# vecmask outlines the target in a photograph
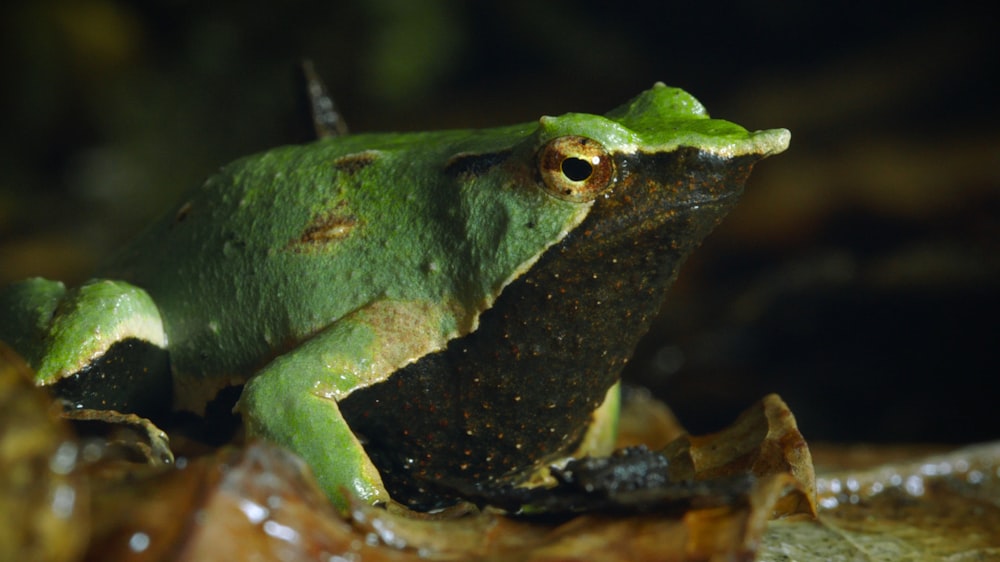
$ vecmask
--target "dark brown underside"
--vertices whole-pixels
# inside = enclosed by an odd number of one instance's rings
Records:
[[[491,309],[481,316],[478,331],[451,342],[446,349],[408,366],[384,382],[352,393],[340,403],[341,411],[379,469],[391,496],[416,508],[428,509],[452,503],[461,495],[456,489],[473,485],[481,489],[518,482],[540,463],[567,453],[581,440],[591,414],[617,379],[640,337],[647,331],[683,258],[711,231],[735,202],[756,157],[726,160],[691,149],[662,155],[634,157],[617,161],[621,177],[612,197],[599,199],[583,224],[558,245],[551,247],[529,272],[508,286]]]

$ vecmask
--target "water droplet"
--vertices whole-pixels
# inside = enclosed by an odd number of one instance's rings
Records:
[[[151,542],[148,534],[141,532],[136,532],[129,538],[129,548],[134,552],[139,553],[147,550]]]
[[[269,517],[270,512],[267,508],[247,499],[241,499],[239,506],[241,510],[246,516],[250,523],[255,525],[261,523]]]
[[[977,485],[982,483],[984,479],[984,474],[978,470],[974,470],[969,472],[967,476],[967,480],[970,484]]]
[[[912,475],[906,479],[904,487],[908,494],[915,496],[922,496],[924,493],[924,481],[922,477],[916,475]]]
[[[288,542],[298,541],[299,533],[292,528],[272,520],[269,520],[263,523],[263,529],[266,534],[274,538]]]
[[[60,444],[55,453],[50,459],[49,465],[52,472],[63,475],[68,474],[75,468],[78,452],[77,444],[67,441]]]
[[[60,484],[54,491],[51,506],[51,511],[57,518],[64,519],[70,518],[74,512],[76,496],[76,491],[73,486],[66,484]]]

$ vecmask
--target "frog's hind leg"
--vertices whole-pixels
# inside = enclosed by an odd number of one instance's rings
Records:
[[[67,290],[62,283],[36,278],[13,284],[0,293],[0,314],[4,319],[0,331],[0,338],[22,355],[35,372],[35,385],[50,387],[54,394],[76,408],[138,412],[148,415],[149,410],[169,409],[171,392],[167,354],[167,339],[159,312],[151,297],[143,290],[123,282],[107,280],[92,280],[77,288]]]

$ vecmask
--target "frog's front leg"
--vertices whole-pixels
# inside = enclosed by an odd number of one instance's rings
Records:
[[[248,382],[236,407],[243,417],[248,433],[288,447],[306,460],[325,492],[339,509],[347,508],[346,491],[369,503],[387,502],[389,498],[378,471],[340,412],[338,401],[355,389],[368,386],[384,379],[398,368],[443,345],[446,336],[441,333],[440,315],[418,305],[380,300],[355,312],[324,329],[292,350],[274,359]]]

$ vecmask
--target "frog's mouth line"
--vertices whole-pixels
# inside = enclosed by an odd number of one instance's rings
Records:
[[[617,155],[616,160],[620,176],[617,185],[606,198],[598,199],[587,220],[592,228],[608,242],[620,237],[636,237],[645,232],[676,228],[672,224],[689,223],[693,221],[716,224],[737,204],[752,167],[764,155],[750,155],[733,158],[725,158],[694,148],[684,148],[673,153],[637,154]]]
[[[715,196],[698,197],[697,195],[668,208],[666,212],[675,212],[696,211],[705,207],[721,207],[722,212],[726,212],[736,204],[742,195],[742,187],[741,189]]]
[[[682,207],[691,204],[703,204],[717,200],[724,200],[740,194],[754,164],[765,156],[758,154],[726,158],[692,147],[684,147],[674,152],[647,154],[620,155],[615,159],[620,174],[619,181],[629,193],[629,197],[648,199],[652,196],[663,200],[646,206],[661,207]],[[643,180],[650,189],[639,187]]]

